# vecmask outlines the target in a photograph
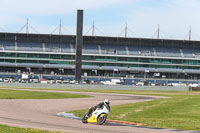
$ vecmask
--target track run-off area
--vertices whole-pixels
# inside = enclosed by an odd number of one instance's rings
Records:
[[[113,105],[118,105],[123,104],[140,102],[149,101],[156,99],[161,99],[167,97],[157,96],[131,95],[132,94],[113,94],[103,93],[81,92],[63,91],[43,90],[19,89],[12,89],[13,90],[37,91],[40,92],[48,92],[65,93],[87,95],[94,97],[88,98],[84,98],[62,99],[0,99],[0,124],[11,126],[21,127],[26,128],[34,128],[47,130],[54,131],[63,131],[69,133],[178,133],[176,132],[185,133],[191,133],[192,131],[173,130],[148,128],[144,127],[132,126],[112,124],[99,125],[93,124],[83,124],[80,120],[61,117],[57,116],[57,113],[75,110],[85,109],[97,104],[107,98],[111,101],[111,110]],[[3,89],[11,89],[12,88],[8,88],[0,88]]]

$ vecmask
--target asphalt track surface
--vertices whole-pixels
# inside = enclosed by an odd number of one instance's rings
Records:
[[[78,92],[54,91],[49,91],[52,92],[64,93],[81,94],[90,95],[95,97],[89,98],[63,99],[0,99],[0,124],[5,124],[5,125],[21,127],[26,128],[34,128],[55,131],[63,131],[69,133],[191,133],[191,131],[183,131],[163,129],[157,129],[141,127],[132,126],[128,126],[108,123],[104,125],[88,124],[84,124],[79,120],[66,118],[57,116],[57,113],[61,112],[81,109],[85,109],[102,101],[106,98],[110,99],[111,103],[111,106],[116,105],[122,104],[139,102],[148,101],[156,99],[165,98],[158,96],[143,96],[123,94],[104,94],[100,93]],[[43,91],[48,92],[43,90],[27,90],[30,91]]]

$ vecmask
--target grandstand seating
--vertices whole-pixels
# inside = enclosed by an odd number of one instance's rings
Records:
[[[56,43],[45,43],[45,52],[51,52],[66,53],[71,53],[71,51],[70,44]]]
[[[17,50],[20,51],[35,51],[42,52],[43,50],[42,43],[29,43],[31,42],[27,43],[23,43],[19,42],[18,44],[17,42]]]
[[[167,47],[169,48],[163,47],[155,47],[157,55],[157,56],[172,57],[181,57],[180,49],[178,48],[171,48]]]
[[[15,50],[15,46],[14,42],[10,41],[0,41],[0,45],[2,49],[7,50]]]
[[[126,55],[127,53],[125,47],[126,46],[120,45],[115,45],[111,44],[113,45],[101,44],[101,50],[102,52],[100,53],[105,54],[122,55]]]
[[[193,58],[199,58],[200,56],[200,51],[197,49],[191,49],[193,48],[190,49],[186,48],[188,49],[184,48],[186,49],[182,49],[184,54],[184,57]]]
[[[99,54],[99,52],[98,45],[94,44],[83,44],[83,51],[81,52],[86,53],[95,54]]]
[[[151,78],[151,77],[162,78],[181,78],[200,79],[200,74],[200,52],[199,48],[200,41],[189,41],[164,39],[132,38],[98,37],[83,36],[82,61],[82,65],[83,73],[87,73],[90,76],[98,75],[130,77]],[[73,74],[76,72],[72,69],[75,69],[77,55],[75,57],[76,49],[76,36],[66,35],[51,35],[43,34],[45,35],[35,34],[1,33],[0,38],[0,64],[1,68],[0,71],[7,72],[30,71],[36,73],[52,73],[52,72],[66,74]]]
[[[155,47],[144,45],[145,46],[131,45],[123,45],[115,44],[117,45],[111,44],[84,44],[83,47],[83,53],[86,54],[100,54],[121,55],[125,55],[146,56],[151,56],[172,57],[177,57],[196,58],[200,58],[200,52],[198,49],[190,48],[183,48],[173,47],[175,48],[167,47]],[[17,42],[17,44],[16,45],[14,41],[0,41],[0,50],[10,50],[27,51],[46,52],[67,53],[75,53],[75,44],[57,43],[45,43],[21,42]]]
[[[131,55],[146,56],[153,56],[153,51],[152,47],[149,47],[145,46],[147,47],[142,46],[144,47],[139,47],[135,45],[130,45],[132,46],[128,46],[130,56]]]

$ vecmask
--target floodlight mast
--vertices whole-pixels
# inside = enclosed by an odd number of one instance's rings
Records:
[[[60,18],[59,30],[59,35],[63,34],[62,33],[61,30],[62,32],[62,27],[61,20]]]
[[[29,26],[28,19],[27,17],[26,29],[26,32],[28,35],[29,31]]]
[[[189,31],[189,42],[191,39],[192,30],[191,32],[191,26],[190,24]]]
[[[126,21],[125,32],[125,38],[127,38],[127,34],[128,26],[127,28],[127,23]]]
[[[82,55],[83,39],[82,33],[83,31],[83,10],[78,10],[77,13],[77,22],[76,37],[76,62],[75,66],[76,64],[75,69],[75,80],[78,84],[79,83],[81,82],[82,66]]]
[[[160,27],[158,23],[158,28],[157,35],[157,39],[160,39]]]
[[[92,36],[96,35],[95,34],[95,29],[94,22],[93,20],[92,32]]]

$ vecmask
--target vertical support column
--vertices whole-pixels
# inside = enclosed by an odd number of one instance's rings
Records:
[[[157,56],[156,48],[153,48],[154,56]]]
[[[18,44],[16,40],[15,42],[15,49],[17,52],[18,48]]]
[[[14,42],[15,46],[15,50],[17,51],[18,49],[17,36],[15,34],[15,44]]]
[[[43,52],[47,51],[46,50],[46,48],[45,43],[42,43]]]
[[[70,44],[70,52],[73,53],[74,51],[73,44]]]
[[[98,45],[98,48],[99,54],[102,54],[101,45]]]
[[[83,28],[83,10],[78,10],[77,13],[77,23],[76,38],[76,59],[75,74],[75,78],[76,82],[80,83],[81,81],[82,65],[82,54],[83,38],[82,34]]]
[[[129,48],[128,46],[125,46],[127,56],[128,55],[130,55]]]

